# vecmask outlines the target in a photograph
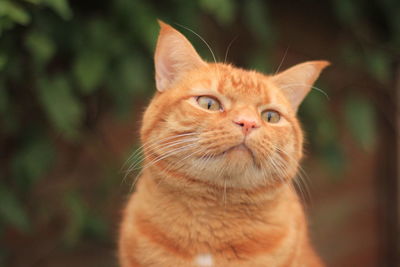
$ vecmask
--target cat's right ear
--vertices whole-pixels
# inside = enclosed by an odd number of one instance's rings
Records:
[[[274,84],[280,88],[289,101],[295,111],[297,111],[298,107],[305,97],[309,92],[313,86],[313,84],[319,76],[322,70],[326,67],[330,65],[330,62],[321,60],[322,61],[310,61],[296,65],[282,72],[275,75],[271,78]]]
[[[154,57],[155,64],[156,86],[158,91],[162,92],[166,90],[171,86],[173,82],[177,80],[179,76],[186,72],[199,67],[205,66],[206,64],[197,53],[189,41],[180,33],[169,25],[161,21],[158,21],[161,28],[158,38],[155,54],[155,59]]]

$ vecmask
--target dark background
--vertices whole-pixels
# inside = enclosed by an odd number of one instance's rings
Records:
[[[273,73],[303,61],[325,59],[332,62],[298,111],[307,137],[303,177],[305,181],[300,190],[310,221],[315,246],[328,266],[399,266],[398,197],[399,105],[400,75],[400,0],[261,1],[207,0],[186,1],[180,0],[157,1],[119,0],[86,1],[72,0],[0,0],[0,266],[15,267],[86,266],[116,266],[116,243],[122,206],[130,192],[135,172],[124,178],[126,169],[135,159],[125,162],[137,147],[141,115],[155,89],[152,57],[158,32],[157,18],[169,23],[189,38],[202,56],[211,62],[212,58],[205,44],[181,24],[200,34],[212,47],[219,61],[223,61],[230,45],[227,61],[241,67]]]

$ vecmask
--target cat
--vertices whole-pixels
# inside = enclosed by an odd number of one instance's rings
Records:
[[[122,267],[160,266],[165,267],[208,267],[323,266],[322,262],[313,249],[308,238],[307,224],[301,203],[291,183],[296,175],[302,155],[303,134],[295,112],[322,70],[330,63],[326,61],[310,61],[297,65],[275,75],[266,75],[253,71],[244,70],[225,63],[208,63],[202,60],[188,40],[174,28],[160,21],[160,31],[155,52],[155,78],[157,91],[144,114],[141,131],[141,140],[145,159],[135,192],[131,196],[124,211],[120,229],[119,246],[119,260]]]

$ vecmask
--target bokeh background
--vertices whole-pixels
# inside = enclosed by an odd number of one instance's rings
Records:
[[[124,179],[126,169],[123,164],[137,147],[141,115],[155,90],[152,58],[158,31],[157,18],[169,23],[187,36],[205,59],[213,60],[206,45],[192,32],[178,25],[183,25],[203,36],[213,49],[218,59],[223,62],[230,45],[227,61],[241,67],[272,73],[307,60],[326,59],[334,64],[324,72],[313,90],[298,111],[307,136],[306,155],[303,165],[308,186],[303,185],[302,196],[310,221],[315,246],[328,266],[399,266],[398,185],[400,58],[400,1],[394,0],[301,0],[297,1],[163,0],[0,0],[0,266],[15,267],[116,266],[116,242],[122,207],[131,190],[134,173]]]

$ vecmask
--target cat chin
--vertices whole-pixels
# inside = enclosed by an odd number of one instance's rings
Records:
[[[268,179],[263,171],[257,167],[253,160],[250,152],[238,150],[234,150],[224,155],[214,159],[212,162],[208,162],[206,169],[202,168],[198,169],[196,165],[187,171],[197,179],[213,184],[224,187],[225,186],[237,188],[252,188],[260,186],[265,186]]]
[[[223,153],[223,158],[228,165],[236,165],[238,164],[239,166],[246,165],[253,165],[254,163],[254,157],[252,153],[248,148],[236,147],[227,151]],[[230,166],[233,167],[235,166]]]
[[[243,159],[243,157],[249,157],[253,159],[254,158],[253,153],[246,145],[242,143],[242,144],[235,146],[229,149],[225,152],[223,153],[225,154],[227,158],[231,159],[236,157],[236,159]]]
[[[269,184],[276,184],[278,180],[283,182],[288,180],[295,175],[295,169],[290,168],[290,166],[286,166],[278,172],[264,160],[260,160],[258,156],[254,153],[252,149],[243,144],[239,144],[228,149],[210,158],[206,156],[198,157],[192,160],[187,166],[190,166],[187,172],[197,179],[221,186],[225,186],[237,188],[255,188],[261,186],[265,186]],[[285,174],[285,177],[279,177],[284,174]]]

